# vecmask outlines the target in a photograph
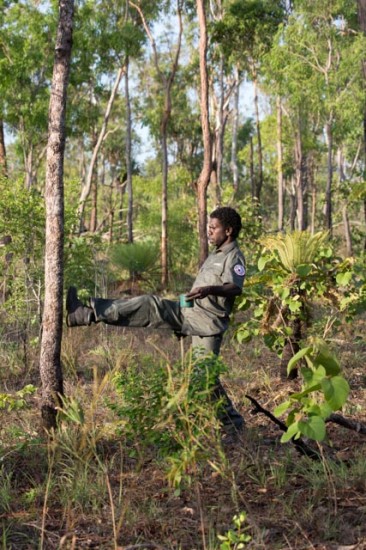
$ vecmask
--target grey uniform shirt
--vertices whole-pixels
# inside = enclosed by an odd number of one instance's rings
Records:
[[[182,334],[186,334],[202,336],[213,336],[224,332],[228,327],[230,314],[234,305],[235,297],[225,297],[208,295],[206,298],[194,300],[194,308],[182,308],[183,322]],[[242,289],[245,276],[245,260],[243,255],[238,246],[236,240],[212,252],[208,257],[202,266],[195,280],[192,288],[207,286],[220,286],[225,284],[232,283]]]

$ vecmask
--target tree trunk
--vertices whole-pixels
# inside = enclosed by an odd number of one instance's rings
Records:
[[[127,218],[127,231],[128,243],[133,243],[133,198],[132,175],[132,133],[131,108],[129,86],[129,59],[127,55],[126,59],[125,88],[126,121],[126,175],[127,173],[126,187],[128,199]]]
[[[364,176],[366,173],[366,55],[362,62],[362,71],[365,94],[364,93],[365,100],[364,105],[363,128],[363,166]],[[366,36],[366,0],[357,0],[357,7],[358,21],[361,32]],[[364,220],[366,224],[366,197],[364,200]],[[364,243],[364,249],[366,252],[366,237]]]
[[[168,218],[168,162],[167,139],[168,125],[171,114],[171,90],[176,75],[180,53],[182,36],[183,31],[182,24],[182,17],[180,0],[177,0],[178,32],[177,45],[171,69],[167,77],[161,69],[159,63],[159,58],[154,38],[147,23],[143,12],[140,6],[132,2],[129,4],[137,10],[141,18],[144,28],[149,39],[153,50],[155,67],[163,87],[164,95],[164,109],[160,123],[160,138],[162,150],[162,196],[161,239],[161,283],[164,289],[168,282],[168,228],[167,224]]]
[[[295,178],[294,175],[291,179],[291,183],[290,202],[290,217],[289,221],[290,227],[290,231],[294,231],[295,229],[296,213],[297,209],[296,190]]]
[[[204,153],[203,158],[203,165],[197,183],[198,216],[199,230],[199,262],[201,266],[208,256],[207,226],[207,190],[210,180],[212,168],[212,141],[209,120],[209,103],[207,59],[207,49],[208,45],[205,8],[204,4],[204,0],[196,0],[196,6],[199,24],[200,33],[199,44],[200,87],[200,99],[201,121],[203,140]]]
[[[46,174],[45,192],[46,214],[45,278],[45,291],[40,362],[40,372],[42,384],[42,394],[41,409],[43,426],[48,430],[56,427],[56,407],[59,402],[59,396],[63,394],[63,386],[61,362],[61,348],[63,308],[62,304],[63,288],[63,259],[64,213],[63,172],[65,143],[65,120],[67,87],[69,74],[72,43],[72,26],[74,7],[74,0],[59,0],[59,20],[57,32],[53,73],[49,111],[49,123]]]
[[[260,202],[261,193],[263,185],[263,158],[262,151],[261,134],[259,113],[258,96],[258,86],[256,69],[253,63],[252,74],[253,78],[254,96],[255,117],[256,123],[257,145],[258,164],[256,184],[255,189],[255,193],[256,199]]]
[[[231,159],[231,166],[233,182],[233,186],[234,194],[238,193],[239,185],[239,176],[237,155],[238,143],[239,115],[240,82],[239,71],[237,64],[234,68],[234,96],[232,118],[232,136]]]
[[[294,153],[295,159],[295,187],[297,211],[297,215],[298,229],[301,230],[303,229],[303,198],[302,181],[303,159],[302,142],[301,138],[300,121],[299,122],[299,127],[295,134],[295,141],[294,145],[295,149]]]
[[[94,167],[92,174],[91,191],[91,208],[90,217],[89,232],[95,233],[97,228],[98,220],[97,222],[98,212],[98,160],[96,157]],[[96,132],[93,132],[93,148],[94,150],[97,142],[97,137]]]
[[[253,139],[254,138],[250,137],[250,144],[249,142],[250,148],[250,158],[249,165],[250,175],[251,195],[252,201],[254,201],[256,196],[256,186],[254,170],[254,152]]]
[[[327,151],[327,177],[325,199],[325,225],[328,230],[332,233],[332,193],[333,171],[333,158],[332,153],[333,143],[332,122],[330,119],[326,124]]]
[[[282,135],[282,110],[281,99],[278,95],[276,104],[277,106],[277,163],[278,185],[278,230],[283,232],[284,224],[284,190],[283,167],[283,158]]]
[[[5,142],[4,131],[4,127],[3,120],[0,120],[0,176],[3,176],[7,177],[7,168],[6,151]]]
[[[119,84],[124,72],[125,68],[121,67],[118,71],[116,77],[110,96],[102,125],[97,142],[94,148],[85,184],[82,190],[79,201],[78,212],[80,223],[80,231],[82,226],[85,206],[86,201],[89,196],[91,190],[93,174],[98,154],[107,130],[107,128],[111,110],[118,91]]]
[[[347,205],[345,203],[342,209],[342,216],[343,220],[344,230],[346,245],[347,256],[352,258],[353,254],[353,250],[351,232],[350,226],[347,209]]]

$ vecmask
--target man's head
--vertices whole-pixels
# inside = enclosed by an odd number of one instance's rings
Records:
[[[237,238],[242,228],[241,218],[237,211],[230,207],[218,207],[210,214],[210,218],[219,220],[224,229],[231,229],[231,236],[232,240]]]

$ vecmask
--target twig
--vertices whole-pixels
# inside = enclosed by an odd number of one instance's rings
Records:
[[[246,395],[246,398],[249,399],[255,408],[250,412],[254,415],[259,413],[263,414],[271,420],[283,431],[287,431],[287,427],[282,421],[277,418],[269,411],[261,406],[252,396]],[[317,460],[321,458],[319,454],[307,445],[300,438],[295,440],[293,437],[290,441],[292,442],[300,454],[307,456],[312,459]]]

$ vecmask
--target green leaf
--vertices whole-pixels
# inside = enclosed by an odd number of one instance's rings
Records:
[[[296,267],[296,273],[302,278],[304,278],[308,276],[312,269],[312,265],[306,264],[301,264]]]
[[[292,313],[296,313],[300,311],[302,306],[301,302],[297,300],[291,300],[288,305],[289,305],[289,308]]]
[[[321,384],[324,394],[324,396],[329,406],[334,410],[338,410],[343,406],[347,399],[350,390],[348,382],[341,376],[336,376],[329,379],[327,378],[323,380]]]
[[[336,358],[328,352],[320,351],[314,361],[314,365],[316,366],[320,365],[324,367],[327,375],[333,376],[339,373],[341,370],[340,366]]]
[[[298,362],[306,355],[312,350],[312,347],[305,347],[300,350],[292,357],[288,364],[287,368],[287,372],[289,375],[291,371],[296,367]]]
[[[326,433],[326,428],[324,420],[318,416],[310,416],[307,420],[303,420],[298,422],[298,426],[301,433],[307,437],[316,441],[321,441],[325,439]]]
[[[297,438],[297,437],[300,433],[299,426],[299,422],[295,422],[289,426],[286,432],[282,435],[281,440],[282,443],[287,442],[293,438]]]
[[[269,260],[269,258],[265,256],[261,256],[258,261],[258,269],[260,272],[263,271],[266,265]]]
[[[338,273],[336,277],[336,281],[338,285],[343,286],[347,286],[352,278],[353,273],[351,271],[347,271],[349,272]]]
[[[292,404],[292,401],[289,400],[277,406],[274,410],[274,415],[278,417],[282,415]]]
[[[246,330],[242,330],[237,333],[237,339],[239,343],[246,342],[250,341],[252,335],[251,334],[249,330],[245,329]]]

